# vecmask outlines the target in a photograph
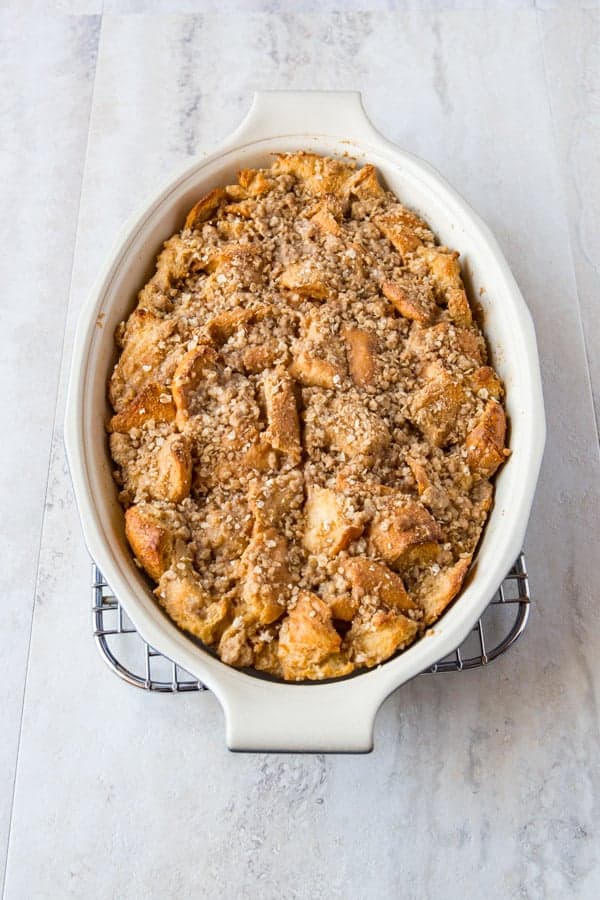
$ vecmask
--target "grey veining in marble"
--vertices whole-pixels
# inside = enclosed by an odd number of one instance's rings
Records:
[[[544,25],[551,13],[491,7],[481,11],[306,13],[177,16],[111,15],[103,18],[41,547],[39,577],[6,878],[6,899],[200,897],[384,900],[388,898],[596,898],[600,892],[597,834],[600,818],[598,670],[600,623],[597,605],[600,468],[570,243],[574,215],[563,199],[568,170],[559,150],[561,123],[546,91],[553,50]],[[89,633],[88,567],[60,439],[67,370],[77,312],[120,223],[176,164],[230,132],[249,105],[253,88],[360,88],[372,120],[391,139],[428,159],[464,194],[497,233],[534,316],[543,364],[549,431],[548,449],[526,543],[535,601],[530,628],[520,645],[485,671],[461,675],[416,678],[387,701],[378,717],[375,752],[369,757],[231,755],[224,749],[223,716],[213,696],[149,696],[118,682],[96,656]],[[57,660],[55,644],[66,649]]]
[[[42,521],[66,309],[89,116],[99,20],[90,18],[66,19],[42,19],[4,12],[0,14],[0,81],[0,175],[3,211],[0,221],[0,263],[2,343],[0,367],[3,401],[3,432],[0,444],[0,495],[2,499],[2,539],[0,543],[0,595],[2,599],[2,675],[0,693],[0,870],[5,858]],[[43,47],[43,53],[31,54],[31,46]]]

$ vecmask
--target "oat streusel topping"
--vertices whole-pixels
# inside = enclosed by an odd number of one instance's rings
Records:
[[[269,169],[240,171],[238,183],[213,190],[193,207],[182,231],[166,241],[153,277],[140,292],[137,307],[116,332],[120,355],[110,380],[110,447],[125,514],[126,534],[137,560],[155,582],[158,600],[176,624],[215,649],[225,664],[262,670],[287,680],[332,678],[379,664],[417,639],[459,593],[492,502],[492,476],[507,456],[502,384],[487,362],[486,344],[464,290],[457,253],[437,244],[426,223],[380,185],[375,168],[301,152],[280,155]]]

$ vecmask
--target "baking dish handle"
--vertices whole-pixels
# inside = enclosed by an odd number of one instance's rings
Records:
[[[360,678],[334,683],[314,685],[300,685],[275,683],[254,678],[243,682],[237,677],[234,684],[227,685],[221,678],[216,690],[225,713],[228,749],[235,751],[335,753],[367,753],[373,749],[373,730],[376,713],[383,698],[371,689],[368,673]]]
[[[256,91],[250,111],[232,137],[236,143],[240,139],[250,140],[287,135],[323,135],[349,139],[367,140],[381,137],[366,115],[359,92],[345,91],[273,91]]]

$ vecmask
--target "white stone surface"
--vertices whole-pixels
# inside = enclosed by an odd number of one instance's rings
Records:
[[[600,163],[600,9],[584,9],[574,12],[557,11],[542,17],[543,36],[553,112],[556,124],[556,144],[565,187],[570,230],[570,237],[594,395],[596,421],[600,413],[600,356],[598,349],[600,338],[600,193],[598,170]]]
[[[0,180],[2,187],[2,214],[0,218],[0,264],[2,343],[0,358],[0,382],[2,386],[2,438],[0,442],[0,495],[3,499],[0,550],[0,572],[2,667],[0,692],[0,870],[4,869],[37,569],[59,370],[89,117],[99,20],[91,18],[43,19],[1,11]]]
[[[388,700],[378,717],[375,752],[369,757],[230,755],[224,747],[222,714],[213,696],[150,696],[120,683],[96,657],[89,631],[88,559],[83,546],[61,441],[67,365],[63,364],[41,543],[39,574],[7,866],[5,898],[107,897],[354,898],[458,898],[484,895],[512,898],[596,898],[600,892],[598,669],[600,624],[595,589],[600,573],[597,549],[600,466],[572,256],[577,210],[569,199],[570,159],[563,149],[573,104],[586,104],[581,91],[598,91],[598,72],[569,61],[570,89],[555,83],[571,33],[582,49],[595,32],[566,15],[560,27],[551,23],[557,12],[492,8],[481,10],[206,16],[105,16],[102,24],[65,343],[68,362],[76,314],[121,221],[176,164],[231,131],[249,105],[252,88],[359,88],[375,124],[390,138],[430,160],[471,202],[497,233],[534,315],[543,363],[549,430],[548,450],[526,544],[535,602],[530,628],[518,647],[487,670],[463,675],[419,677]],[[44,490],[31,487],[31,495],[41,510]],[[598,189],[598,172],[590,166],[591,191]],[[24,603],[13,591],[10,604]]]

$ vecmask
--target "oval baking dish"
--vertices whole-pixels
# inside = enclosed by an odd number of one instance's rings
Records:
[[[228,748],[235,750],[334,752],[366,752],[372,748],[374,717],[383,700],[396,688],[453,650],[467,635],[500,584],[521,548],[543,453],[545,422],[535,335],[529,312],[494,237],[467,204],[430,166],[387,141],[369,123],[356,93],[267,92],[257,94],[246,120],[217,150],[187,166],[140,212],[127,223],[82,312],[76,336],[68,398],[65,438],[75,492],[88,548],[134,624],[147,642],[202,681],[215,693],[225,711]],[[281,683],[229,668],[178,629],[156,603],[146,578],[135,565],[125,537],[123,510],[118,502],[105,431],[107,415],[106,382],[115,360],[114,329],[133,308],[138,290],[149,279],[161,243],[178,230],[195,201],[213,187],[233,181],[239,169],[271,165],[273,152],[307,149],[323,155],[348,155],[374,164],[398,198],[425,219],[441,242],[460,250],[466,287],[481,303],[493,364],[505,383],[512,456],[496,479],[495,501],[467,585],[458,599],[421,641],[379,667],[341,681],[306,684]]]

